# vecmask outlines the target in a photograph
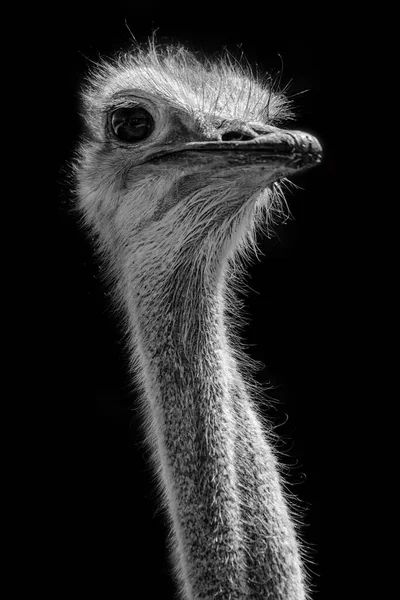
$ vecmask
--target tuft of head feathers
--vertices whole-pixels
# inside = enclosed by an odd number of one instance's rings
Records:
[[[218,119],[238,119],[276,125],[293,117],[291,102],[283,94],[276,90],[276,84],[271,76],[262,76],[248,65],[238,61],[226,52],[219,57],[210,59],[181,45],[160,46],[151,40],[147,46],[135,45],[130,51],[117,54],[114,58],[100,61],[90,71],[82,91],[82,96],[85,119],[92,133],[101,133],[101,122],[98,117],[109,107],[110,98],[119,92],[129,89],[136,89],[156,95],[171,105],[192,115],[203,114],[213,115]]]

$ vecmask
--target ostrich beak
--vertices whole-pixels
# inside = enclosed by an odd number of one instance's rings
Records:
[[[195,162],[205,167],[209,165],[213,168],[257,166],[268,171],[268,175],[275,179],[298,171],[307,169],[322,161],[322,149],[318,140],[311,134],[299,131],[285,130],[271,127],[269,132],[256,135],[250,139],[242,140],[189,142],[180,146],[159,152],[151,157],[151,162],[158,161],[173,161],[189,165]]]

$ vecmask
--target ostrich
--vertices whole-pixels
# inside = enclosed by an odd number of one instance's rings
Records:
[[[313,166],[321,160],[321,146],[310,134],[277,127],[292,115],[288,100],[263,78],[225,56],[211,61],[200,57],[181,46],[160,47],[153,43],[99,64],[91,71],[82,93],[86,130],[80,143],[75,163],[78,209],[93,238],[126,331],[133,380],[141,391],[141,411],[162,501],[169,518],[172,563],[180,598],[187,600],[301,600],[309,597],[304,555],[296,529],[296,518],[286,496],[273,435],[258,408],[257,388],[252,379],[251,361],[246,357],[237,334],[238,310],[235,294],[250,250],[256,251],[255,233],[260,225],[271,222],[282,205],[280,181],[288,175]]]

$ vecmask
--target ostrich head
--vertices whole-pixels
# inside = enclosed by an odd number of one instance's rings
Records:
[[[227,58],[214,62],[199,59],[182,47],[169,47],[161,51],[153,45],[118,58],[115,62],[101,64],[92,75],[83,95],[87,134],[79,152],[78,186],[80,208],[87,222],[101,237],[101,249],[113,251],[113,269],[120,267],[134,276],[137,290],[145,289],[149,274],[157,273],[161,281],[170,281],[181,301],[190,288],[189,280],[215,278],[223,266],[251,239],[255,223],[271,215],[280,204],[279,180],[320,161],[321,148],[317,140],[309,134],[281,129],[279,125],[291,116],[289,103],[283,95],[274,91],[269,84]],[[168,268],[170,277],[164,277]]]

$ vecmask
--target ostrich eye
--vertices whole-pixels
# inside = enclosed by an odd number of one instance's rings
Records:
[[[149,112],[142,108],[136,107],[131,108],[122,108],[118,109],[112,114],[111,121],[111,127],[115,136],[122,141],[130,143],[140,142],[148,137],[154,129],[154,121]]]

